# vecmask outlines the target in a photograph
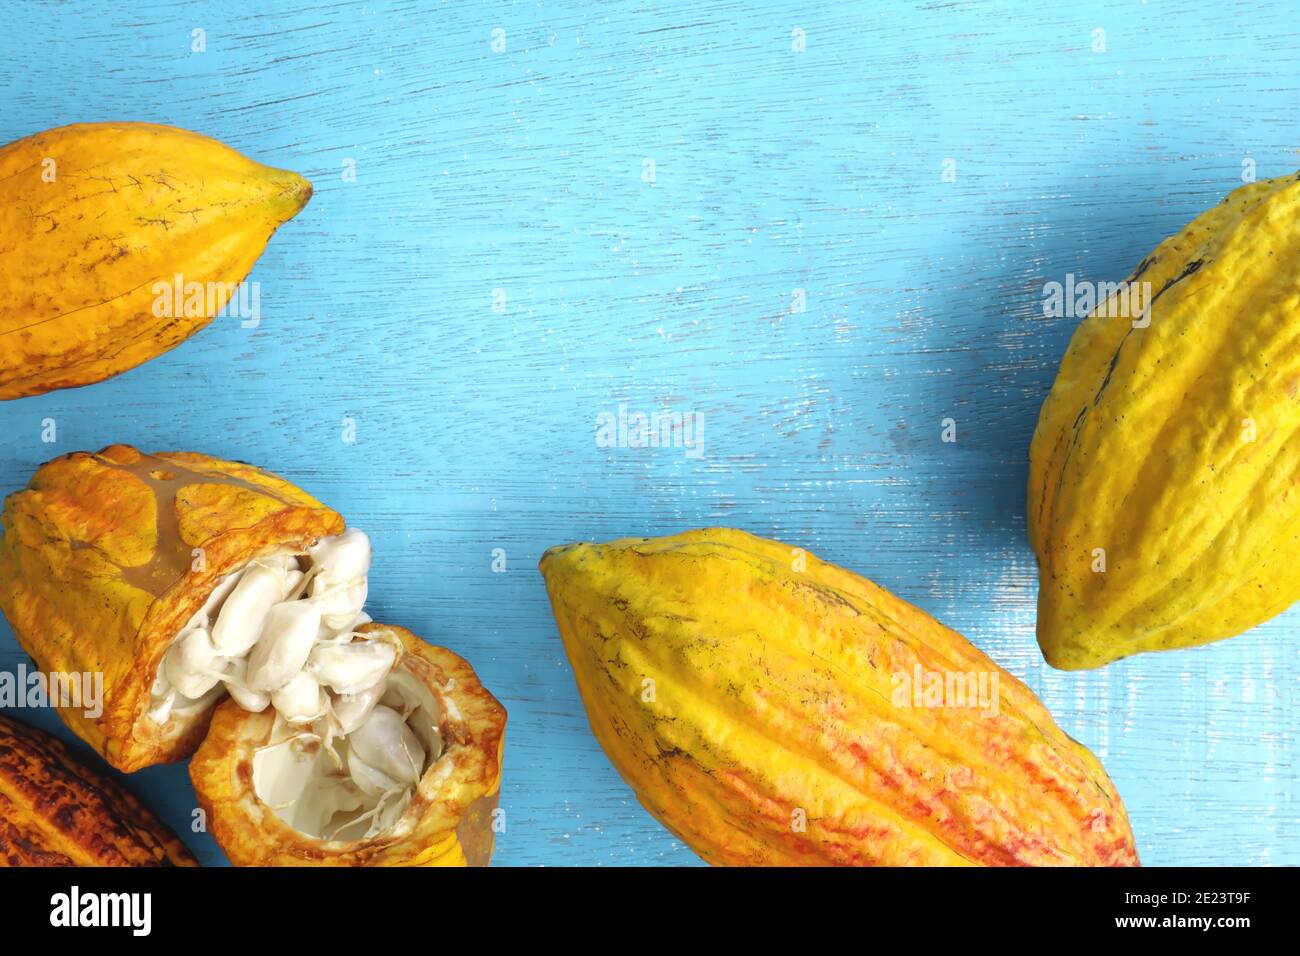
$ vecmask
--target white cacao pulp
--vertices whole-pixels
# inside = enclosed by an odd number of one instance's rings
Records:
[[[274,604],[267,613],[261,635],[249,654],[246,678],[248,686],[255,691],[272,692],[279,690],[301,673],[317,639],[321,624],[320,609],[310,600],[296,600]]]
[[[287,824],[323,840],[356,840],[381,832],[399,820],[425,770],[443,753],[437,730],[441,713],[433,694],[400,667],[401,643],[389,632],[357,633],[356,629],[371,619],[362,610],[368,591],[370,544],[365,533],[351,528],[339,536],[322,539],[304,554],[282,553],[260,557],[220,581],[208,599],[168,648],[153,684],[149,715],[157,723],[204,710],[226,692],[243,708],[258,713],[272,706],[276,716],[271,738],[253,757],[253,784],[258,797]]]

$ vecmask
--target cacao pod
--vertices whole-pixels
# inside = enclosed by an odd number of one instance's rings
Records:
[[[387,630],[396,634],[405,650],[396,667],[411,689],[427,691],[441,751],[421,776],[410,799],[395,822],[372,836],[346,841],[324,839],[286,821],[287,811],[272,809],[275,782],[260,779],[271,765],[277,720],[270,711],[252,714],[229,699],[218,707],[208,733],[190,765],[190,776],[215,838],[235,865],[404,866],[487,866],[493,847],[493,817],[497,805],[506,713],[483,686],[468,663],[446,649],[430,646],[405,629],[368,623],[359,630],[365,635]],[[296,754],[322,775],[304,792],[319,800],[321,790],[336,774],[327,754],[309,741],[306,754]],[[329,808],[306,807],[320,819]]]
[[[9,399],[98,382],[146,362],[186,340],[221,312],[258,259],[275,230],[305,206],[312,186],[296,173],[265,167],[206,136],[165,126],[127,122],[78,124],[39,133],[0,148],[0,399]]]
[[[104,674],[103,714],[89,718],[81,707],[59,707],[64,721],[118,770],[129,772],[161,762],[180,761],[193,753],[205,731],[211,706],[171,713],[161,722],[149,716],[151,690],[168,648],[223,578],[260,556],[286,551],[304,551],[320,538],[344,531],[343,519],[297,487],[259,468],[192,453],[147,455],[121,444],[94,453],[76,452],[42,464],[26,488],[5,500],[0,541],[0,606],[22,646],[44,672]]]
[[[1161,244],[1078,326],[1041,412],[1030,453],[1027,513],[1029,538],[1039,564],[1038,639],[1047,662],[1061,669],[1094,668],[1135,653],[1201,645],[1240,633],[1288,608],[1300,595],[1300,497],[1291,494],[1300,468],[1300,446],[1288,439],[1300,422],[1300,358],[1290,336],[1300,317],[1300,175],[1244,185]]]
[[[97,716],[65,700],[59,711],[71,727],[121,769],[130,770],[198,752],[190,774],[217,841],[235,863],[349,865],[486,865],[490,856],[506,714],[465,662],[447,650],[429,647],[402,628],[373,625],[364,611],[370,562],[370,539],[300,489],[255,467],[191,453],[148,455],[119,444],[96,454],[74,453],[41,466],[29,487],[6,500],[0,544],[0,604],[23,645],[44,671],[103,673],[105,705]]]
[[[119,784],[76,760],[62,742],[39,730],[0,715],[0,866],[197,866],[197,862],[176,836]]]
[[[868,580],[791,547],[732,529],[705,529],[663,538],[639,538],[552,548],[540,562],[552,607],[593,731],[609,758],[649,812],[709,863],[724,865],[1137,865],[1137,854],[1123,804],[1098,760],[1061,730],[1031,691],[955,632]]]

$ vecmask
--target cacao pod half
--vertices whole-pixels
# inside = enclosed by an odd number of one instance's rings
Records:
[[[1028,534],[1039,564],[1038,639],[1047,662],[1061,669],[1094,668],[1135,653],[1195,646],[1235,635],[1283,611],[1300,597],[1300,496],[1293,493],[1300,470],[1300,445],[1289,439],[1300,423],[1300,351],[1294,347],[1300,319],[1300,175],[1242,185],[1146,256],[1118,291],[1099,304],[1077,328],[1040,416],[1031,447],[1027,510]]]
[[[197,862],[177,837],[137,800],[114,781],[76,760],[62,742],[39,730],[0,715],[0,866],[197,866]]]
[[[1061,730],[1031,691],[955,632],[866,579],[787,546],[732,529],[706,529],[655,539],[640,538],[552,548],[540,562],[555,616],[594,732],[609,758],[647,809],[707,862],[728,865],[1137,865],[1137,854],[1124,807],[1098,760]]]
[[[429,719],[423,741],[430,759],[408,801],[391,823],[374,834],[350,839],[319,832],[334,804],[326,803],[333,787],[348,782],[319,740],[276,738],[283,726],[270,710],[252,714],[230,699],[218,706],[209,731],[190,765],[190,775],[216,840],[235,865],[354,866],[487,866],[493,847],[493,815],[497,806],[506,713],[465,661],[446,649],[431,646],[403,628],[368,623],[359,630],[364,634],[395,633],[404,650],[389,683],[419,703]],[[309,783],[282,800],[282,782],[289,777],[280,763],[301,771]],[[342,755],[345,762],[354,759],[352,750]]]
[[[0,606],[22,646],[45,672],[104,674],[103,714],[89,718],[81,707],[59,707],[64,721],[118,770],[127,771],[188,758],[202,739],[215,700],[197,701],[193,707],[171,708],[163,720],[151,715],[151,692],[167,650],[223,579],[255,559],[287,551],[301,552],[325,536],[343,532],[343,518],[282,478],[250,466],[192,453],[143,454],[130,446],[114,445],[95,453],[75,452],[41,465],[27,488],[5,500],[0,541]]]
[[[296,173],[265,167],[206,136],[165,126],[129,122],[72,125],[33,135],[0,148],[0,399],[11,399],[100,381],[141,364],[180,344],[207,324],[229,304],[276,229],[303,208],[311,194],[311,184]]]

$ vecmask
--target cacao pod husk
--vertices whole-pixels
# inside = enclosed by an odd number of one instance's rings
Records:
[[[1099,761],[1064,733],[1030,690],[955,632],[868,580],[794,548],[732,529],[704,529],[663,538],[637,538],[553,548],[540,561],[552,607],[591,725],[606,754],[648,811],[710,864],[728,865],[1137,865],[1137,855],[1124,807]],[[962,676],[967,692],[982,676],[989,693],[979,709],[900,694],[910,677],[928,685]]]
[[[0,715],[0,866],[198,866],[197,861],[179,839],[134,797],[113,780],[76,759],[57,737]]]
[[[296,173],[263,166],[205,135],[143,122],[77,124],[46,131],[0,147],[0,399],[11,399],[98,382],[137,366],[173,348],[211,322],[255,264],[275,230],[304,207],[311,195],[311,184]],[[179,288],[202,290],[202,295],[172,295]]]
[[[1027,510],[1029,539],[1039,563],[1038,640],[1047,663],[1062,669],[1094,668],[1136,653],[1190,647],[1230,637],[1280,613],[1300,598],[1300,498],[1293,489],[1300,467],[1300,446],[1289,439],[1300,422],[1300,359],[1291,334],[1300,319],[1300,174],[1243,185],[1143,258],[1120,291],[1098,305],[1076,330],[1039,418],[1031,447]],[[1135,314],[1134,291],[1146,315]]]
[[[368,623],[359,632],[393,631],[401,640],[403,652],[397,665],[416,677],[438,700],[441,712],[439,730],[447,749],[423,774],[409,805],[396,824],[373,838],[343,842],[315,839],[289,826],[259,799],[254,788],[254,755],[268,742],[274,722],[272,710],[252,714],[228,699],[218,706],[209,730],[190,765],[190,775],[213,836],[233,863],[243,866],[487,866],[494,843],[494,813],[498,802],[506,711],[483,686],[469,664],[450,651],[426,643],[404,628]]]
[[[59,707],[66,724],[116,768],[125,772],[189,757],[202,739],[210,712],[170,717],[159,725],[147,715],[152,682],[169,645],[222,577],[260,556],[286,550],[304,550],[320,538],[343,532],[343,517],[284,479],[252,466],[188,452],[147,455],[129,446],[113,445],[97,453],[76,452],[42,464],[27,487],[5,500],[0,541],[0,606],[22,646],[44,672],[104,674],[103,714],[90,718],[81,707]]]

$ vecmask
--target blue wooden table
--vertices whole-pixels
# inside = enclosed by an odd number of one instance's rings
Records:
[[[1206,649],[1134,658],[1093,673],[1052,672],[1034,643],[1035,567],[1024,536],[1025,456],[1037,413],[1076,320],[1042,317],[1045,282],[1121,279],[1152,246],[1239,183],[1246,168],[1268,177],[1300,167],[1300,82],[1295,4],[1117,1],[1087,4],[718,2],[589,4],[416,2],[45,4],[0,4],[0,143],[67,122],[136,118],[192,128],[314,180],[316,197],[272,242],[251,277],[261,283],[261,324],[222,319],[170,354],[101,385],[0,404],[0,490],[17,490],[46,458],[123,441],[148,450],[191,449],[260,464],[302,485],[374,536],[373,613],[467,656],[510,711],[497,864],[693,864],[695,856],[648,817],[605,760],[588,728],[535,565],[543,549],[562,542],[728,524],[786,540],[865,574],[955,626],[1039,693],[1063,726],[1102,758],[1126,802],[1146,864],[1300,864],[1295,739],[1298,611]],[[597,421],[627,411],[693,413],[704,421],[702,452],[598,444]],[[164,815],[208,864],[224,859],[208,836],[189,832],[194,797],[182,766],[135,773],[125,783]],[[0,624],[0,667],[14,671],[23,655]],[[53,713],[24,711],[15,716],[63,731]],[[940,440],[951,417],[958,441]]]

